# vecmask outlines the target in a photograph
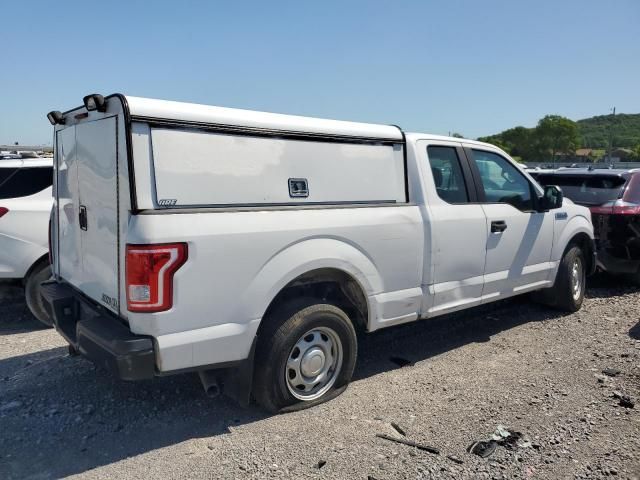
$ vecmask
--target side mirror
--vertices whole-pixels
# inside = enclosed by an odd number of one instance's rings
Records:
[[[539,205],[539,211],[548,211],[554,209],[561,208],[563,204],[563,193],[560,187],[553,185],[549,185],[544,187],[544,195],[540,198]]]

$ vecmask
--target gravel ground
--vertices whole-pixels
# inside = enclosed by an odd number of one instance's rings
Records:
[[[301,412],[269,417],[256,408],[243,409],[223,397],[212,399],[205,397],[196,375],[182,375],[135,383],[118,382],[82,358],[68,356],[64,341],[52,330],[40,328],[30,316],[16,287],[0,285],[0,478],[56,478],[66,476],[89,478],[296,478],[332,479],[513,478],[640,478],[640,404],[625,409],[614,395],[628,395],[637,402],[640,398],[640,290],[601,276],[592,279],[582,311],[566,315],[517,299],[362,337],[355,380],[344,394],[329,403]],[[488,439],[499,425],[524,434],[520,446],[510,449],[500,445],[489,458],[481,458],[465,451],[473,441]],[[402,438],[390,423],[395,422],[405,433],[407,439],[439,448],[438,455],[375,437],[379,433]],[[401,368],[391,358],[408,360],[409,364]]]

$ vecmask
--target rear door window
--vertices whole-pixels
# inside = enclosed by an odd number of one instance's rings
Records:
[[[575,202],[584,205],[600,205],[614,201],[621,197],[626,182],[626,178],[620,176],[606,175],[590,175],[546,174],[539,177],[538,181],[543,185],[558,185],[562,190],[564,195]]]
[[[51,186],[53,181],[53,171],[52,167],[37,167],[33,168],[0,168],[0,199],[16,198],[29,196],[39,192]]]
[[[432,172],[437,193],[440,198],[445,201],[452,204],[468,203],[469,199],[459,158],[455,147],[443,146],[428,146],[427,151],[429,162]]]

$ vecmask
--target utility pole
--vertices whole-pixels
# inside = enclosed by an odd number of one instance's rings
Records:
[[[611,167],[613,163],[612,161],[612,157],[613,135],[613,128],[615,120],[616,109],[617,108],[613,107],[613,117],[610,125],[609,140],[609,145],[608,158],[609,164]]]

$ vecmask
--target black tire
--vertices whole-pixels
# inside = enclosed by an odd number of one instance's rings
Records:
[[[533,298],[538,302],[566,312],[577,312],[581,307],[584,299],[586,282],[586,276],[587,266],[584,254],[581,248],[576,245],[570,245],[567,249],[560,263],[553,287],[534,293]],[[577,263],[578,272],[574,275],[574,267]]]
[[[40,293],[40,284],[45,281],[51,279],[51,270],[48,262],[41,262],[33,268],[25,279],[25,297],[26,303],[33,316],[44,325],[48,327],[53,326],[53,322],[44,307],[43,299]]]
[[[253,389],[253,395],[259,405],[273,413],[304,409],[324,402],[336,397],[345,390],[352,377],[357,357],[357,345],[356,332],[352,323],[344,311],[334,305],[317,303],[311,299],[301,299],[278,310],[265,319],[266,323],[258,338],[255,361]],[[331,349],[332,354],[341,349],[341,366],[336,368],[331,379],[324,388],[319,389],[316,394],[327,388],[318,398],[299,399],[292,392],[296,387],[290,384],[296,381],[291,379],[291,369],[287,367],[287,362],[295,353],[295,348],[304,339],[309,338],[308,332],[321,332],[323,328],[332,333],[336,347]],[[306,356],[298,350],[301,364]],[[298,392],[298,395],[306,395],[306,392]]]

